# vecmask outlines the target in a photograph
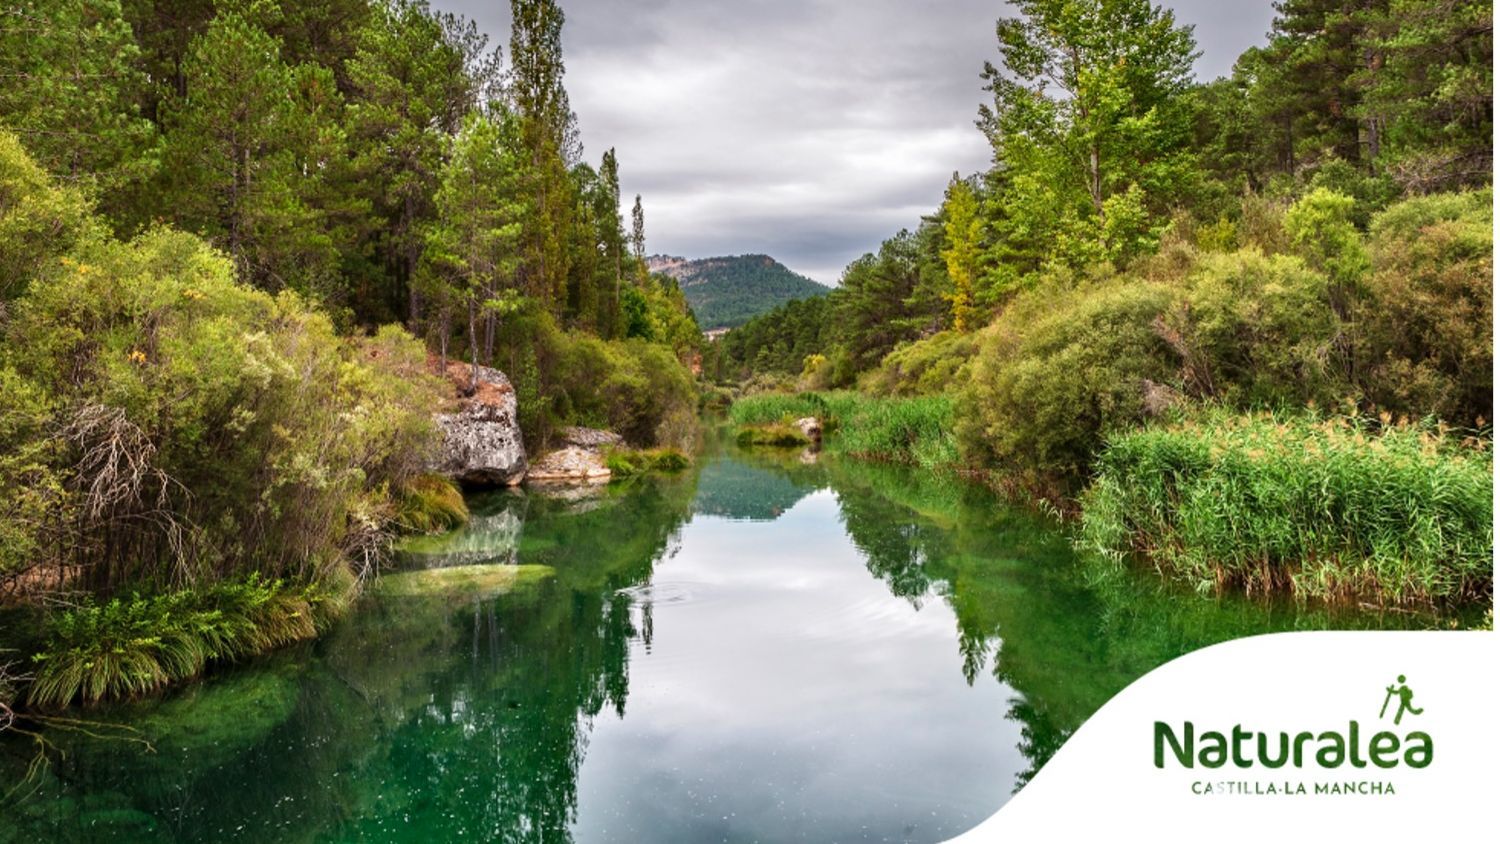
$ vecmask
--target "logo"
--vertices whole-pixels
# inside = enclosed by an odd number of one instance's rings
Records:
[[[1405,683],[1406,679],[1404,674],[1397,676],[1397,682],[1401,686],[1387,686],[1385,700],[1381,708],[1379,716],[1383,721],[1393,696],[1399,696],[1399,705],[1394,716],[1394,724],[1399,726],[1404,713],[1409,712],[1414,715],[1422,715],[1423,709],[1412,706],[1413,691]]]
[[[1248,729],[1237,722],[1229,730],[1201,729],[1192,721],[1183,721],[1180,729],[1160,720],[1154,723],[1154,767],[1166,768],[1170,759],[1186,769],[1198,767],[1214,769],[1230,764],[1240,769],[1317,766],[1324,769],[1336,769],[1347,765],[1360,770],[1370,765],[1387,770],[1403,765],[1416,769],[1428,767],[1433,758],[1433,740],[1426,731],[1414,730],[1401,735],[1389,729],[1363,729],[1359,720],[1351,718],[1344,727],[1272,732]],[[1401,673],[1394,684],[1387,686],[1378,721],[1392,717],[1391,727],[1399,727],[1406,716],[1421,716],[1425,710],[1412,704],[1414,693]]]

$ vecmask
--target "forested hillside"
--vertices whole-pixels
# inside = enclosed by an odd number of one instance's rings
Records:
[[[690,260],[676,257],[656,255],[646,259],[651,271],[669,276],[677,280],[700,325],[706,330],[738,326],[788,301],[825,295],[829,288],[793,272],[768,255],[747,255]]]

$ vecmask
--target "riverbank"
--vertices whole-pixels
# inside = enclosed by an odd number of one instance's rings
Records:
[[[1299,414],[1237,414],[1217,409],[1183,416],[1178,423],[1124,431],[1107,438],[1094,460],[1087,485],[1072,495],[1058,495],[1056,485],[1026,487],[965,454],[955,430],[955,401],[949,397],[879,398],[851,392],[751,395],[735,403],[728,416],[739,431],[786,430],[794,418],[817,417],[831,433],[825,447],[833,453],[975,477],[1018,501],[1042,501],[1077,524],[1077,543],[1106,568],[1141,562],[1206,594],[1239,591],[1288,594],[1296,597],[1395,604],[1488,604],[1493,594],[1492,444],[1488,437],[1464,436],[1435,425]]]

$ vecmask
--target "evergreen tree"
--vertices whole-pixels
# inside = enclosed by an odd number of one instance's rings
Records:
[[[559,311],[565,298],[568,273],[566,248],[574,205],[566,157],[576,143],[576,128],[563,82],[564,68],[561,43],[564,14],[554,0],[512,0],[510,100],[520,122],[521,142],[527,154],[526,166],[528,217],[525,227],[523,274],[529,294]]]
[[[374,239],[374,251],[382,271],[376,278],[389,277],[378,295],[386,301],[385,311],[404,312],[414,328],[423,317],[418,287],[413,281],[425,244],[424,230],[434,214],[433,201],[446,138],[458,130],[466,112],[480,104],[477,81],[467,72],[471,58],[449,36],[464,29],[453,17],[435,17],[423,2],[398,0],[376,8],[359,32],[354,56],[347,63],[348,84],[352,92],[347,118],[354,177],[348,186],[369,204],[374,214],[367,237]]]
[[[344,156],[343,136],[333,118],[340,106],[331,72],[314,64],[291,67],[282,62],[277,40],[239,14],[226,13],[216,17],[190,47],[184,66],[185,92],[167,105],[167,155],[171,206],[179,222],[207,236],[233,258],[243,277],[268,290],[289,287],[327,299],[336,296],[338,285],[338,256],[325,212],[308,204],[331,165]]]
[[[159,141],[155,127],[142,113],[141,105],[148,89],[147,77],[140,70],[140,51],[118,0],[19,0],[0,10],[0,126],[16,133],[34,159],[56,175],[85,189],[118,224],[129,229],[146,218],[137,193],[153,174],[158,164]]]
[[[476,112],[468,117],[452,143],[451,153],[440,174],[440,185],[435,196],[436,220],[426,229],[426,259],[433,269],[436,282],[432,294],[439,307],[442,343],[446,343],[453,308],[461,307],[464,312],[473,374],[471,388],[477,388],[481,348],[481,326],[485,328],[486,360],[493,355],[494,320],[518,308],[518,295],[514,283],[523,211],[517,181],[519,170],[500,123]]]

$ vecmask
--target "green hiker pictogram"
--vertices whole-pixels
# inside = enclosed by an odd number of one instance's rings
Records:
[[[1405,683],[1406,679],[1404,675],[1398,675],[1397,682],[1400,686],[1387,686],[1387,695],[1380,711],[1380,718],[1384,718],[1392,697],[1396,696],[1400,699],[1394,721],[1396,725],[1400,724],[1402,716],[1405,712],[1410,712],[1414,715],[1420,715],[1425,710],[1412,706],[1413,691]]]

